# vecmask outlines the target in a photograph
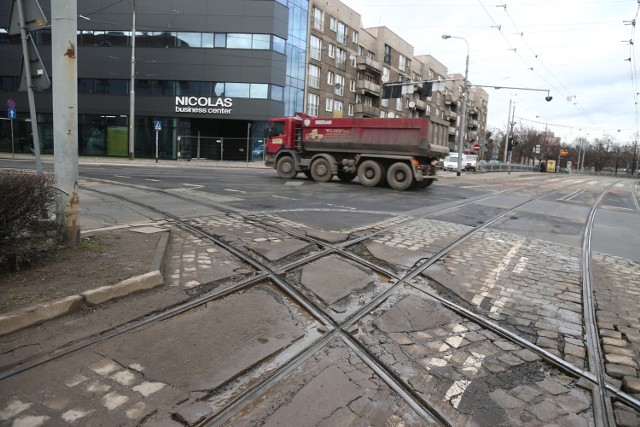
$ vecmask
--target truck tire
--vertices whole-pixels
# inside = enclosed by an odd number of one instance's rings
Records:
[[[349,182],[353,180],[357,175],[355,172],[349,172],[339,171],[337,175],[341,182]]]
[[[276,166],[277,172],[280,177],[284,179],[292,179],[297,176],[297,172],[295,168],[295,162],[292,157],[286,156],[280,158],[277,162]]]
[[[410,188],[414,180],[412,171],[410,166],[403,162],[396,162],[390,166],[387,172],[387,182],[391,188],[395,190],[402,191],[406,190]]]
[[[331,164],[327,159],[323,158],[319,158],[314,160],[310,168],[312,179],[317,182],[326,182],[330,181],[333,175],[331,169]]]
[[[370,187],[374,187],[379,184],[382,180],[383,176],[383,169],[379,162],[372,160],[364,160],[358,168],[357,175],[359,180],[362,185]]]

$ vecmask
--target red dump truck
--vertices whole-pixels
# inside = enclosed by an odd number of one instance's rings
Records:
[[[350,181],[357,177],[361,185],[374,186],[386,183],[395,190],[428,187],[436,178],[436,161],[449,153],[447,146],[431,143],[429,139],[431,124],[429,118],[315,118],[302,113],[297,113],[292,117],[275,118],[270,121],[265,153],[266,165],[275,168],[282,179],[293,179],[300,171],[316,182],[328,182],[334,176],[345,182]]]

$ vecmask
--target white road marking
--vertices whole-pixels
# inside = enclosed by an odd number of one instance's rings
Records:
[[[513,272],[518,274],[523,272],[526,267],[527,261],[528,263],[528,258],[526,257],[521,257],[518,263],[512,271]]]
[[[145,180],[149,181],[156,182],[160,182],[163,180],[153,179],[148,178]]]
[[[114,175],[114,177],[121,178],[131,179],[133,177],[128,176],[116,175]]]
[[[271,197],[276,198],[290,200],[299,200],[297,199],[291,198],[283,196],[274,195]]]
[[[182,185],[190,187],[194,189],[198,188],[202,188],[204,187],[203,185],[191,184],[187,183],[183,183]]]
[[[240,190],[232,189],[224,189],[224,191],[233,192],[235,192],[245,194],[248,192]]]

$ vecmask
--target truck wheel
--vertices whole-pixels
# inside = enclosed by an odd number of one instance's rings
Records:
[[[415,180],[412,186],[412,187],[416,189],[423,189],[429,187],[433,182],[433,180],[431,179],[426,179],[424,180],[419,182]]]
[[[341,182],[349,182],[351,181],[357,176],[355,172],[349,172],[339,171],[337,175]]]
[[[362,185],[370,187],[374,187],[380,183],[383,177],[383,170],[381,164],[374,160],[367,160],[362,162],[358,168],[357,175],[359,180]]]
[[[405,163],[401,162],[396,162],[390,166],[387,172],[387,181],[390,187],[395,190],[402,191],[406,190],[412,186],[413,180],[413,174],[410,166]]]
[[[292,157],[286,156],[280,158],[277,162],[276,166],[277,172],[280,177],[284,179],[291,179],[297,177],[297,172],[295,168],[295,163]]]
[[[331,170],[331,166],[328,160],[324,158],[317,158],[312,164],[310,169],[311,173],[312,179],[317,182],[326,182],[330,181],[333,175]]]

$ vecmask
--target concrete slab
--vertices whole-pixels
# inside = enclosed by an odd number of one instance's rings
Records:
[[[421,331],[438,327],[449,323],[452,319],[451,314],[441,307],[433,303],[423,300],[416,296],[410,296],[400,301],[374,321],[377,328],[386,333],[403,332],[412,332]]]
[[[329,243],[337,243],[345,241],[348,239],[349,235],[344,233],[328,231],[314,229],[306,230],[306,236],[313,238]]]
[[[308,243],[292,239],[285,240],[274,242],[275,241],[255,242],[248,247],[271,262],[276,262],[301,250],[308,246]]]
[[[131,231],[144,234],[152,234],[160,232],[166,231],[166,229],[150,226],[145,226],[147,227],[132,228]]]
[[[162,322],[151,327],[110,341],[100,346],[99,353],[124,365],[140,364],[145,366],[145,376],[187,391],[198,391],[215,389],[266,358],[280,351],[304,335],[287,308],[273,293],[266,289],[255,289],[247,293],[233,295],[175,318],[170,322]]]
[[[302,285],[308,288],[326,303],[330,305],[349,295],[356,290],[363,289],[375,281],[375,275],[337,256],[329,256],[316,261],[304,266],[301,278]]]
[[[391,264],[403,266],[408,268],[413,266],[422,259],[427,258],[429,254],[422,252],[418,252],[396,247],[394,247],[374,242],[366,245],[367,250],[375,257]]]

